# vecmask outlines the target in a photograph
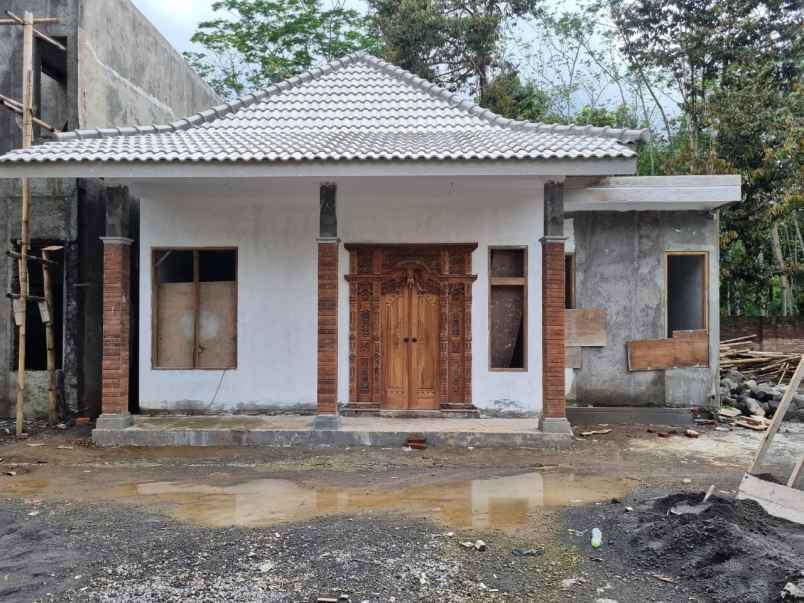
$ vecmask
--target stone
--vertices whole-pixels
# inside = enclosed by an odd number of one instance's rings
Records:
[[[486,543],[482,540],[476,540],[474,544],[474,548],[478,551],[484,551],[488,548],[487,547]]]
[[[804,575],[797,580],[789,582],[785,585],[780,594],[780,599],[784,601],[804,601]]]
[[[727,374],[726,377],[737,384],[742,384],[745,380],[744,376],[738,371],[734,369],[730,369]]]
[[[752,415],[756,415],[764,417],[766,413],[763,408],[757,400],[749,396],[745,398],[745,402],[747,414]]]
[[[543,555],[545,551],[543,547],[537,547],[533,548],[529,548],[525,549],[520,548],[516,548],[512,550],[512,555],[522,557],[534,556],[538,556]]]

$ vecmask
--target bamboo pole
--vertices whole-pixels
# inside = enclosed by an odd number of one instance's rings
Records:
[[[19,297],[18,360],[16,403],[16,435],[22,435],[24,431],[24,413],[26,374],[25,356],[28,289],[28,270],[27,261],[30,239],[30,232],[29,228],[31,195],[29,178],[23,176],[21,184],[22,201],[21,216],[21,232],[19,270],[20,298]],[[33,137],[33,75],[32,71],[33,55],[33,14],[26,11],[23,18],[23,68],[22,72],[23,94],[23,113],[22,144],[23,148],[31,146]]]
[[[48,419],[51,426],[55,425],[58,419],[57,410],[56,375],[54,335],[53,322],[53,310],[54,306],[51,285],[51,281],[50,268],[51,264],[49,256],[50,247],[42,250],[42,260],[43,280],[45,303],[47,310],[47,321],[45,322],[48,380]]]

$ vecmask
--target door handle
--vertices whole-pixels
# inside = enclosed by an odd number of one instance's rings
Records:
[[[410,340],[410,338],[408,337],[404,337],[403,340],[403,342],[408,343]]]
[[[415,343],[417,342],[417,338],[412,338],[412,342]]]

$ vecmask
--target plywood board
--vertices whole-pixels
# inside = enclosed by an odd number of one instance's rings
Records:
[[[783,485],[770,482],[746,473],[739,487],[737,495],[737,500],[752,499],[759,503],[769,514],[786,519],[793,522],[804,524],[804,491]]]
[[[607,345],[607,310],[598,308],[589,309],[566,309],[566,345],[580,347],[602,347]]]
[[[155,365],[160,368],[193,368],[193,362],[194,320],[193,322],[194,294],[193,283],[163,283],[158,285],[157,290],[156,354]]]
[[[582,368],[582,348],[575,346],[565,346],[565,368],[580,369]]]
[[[199,282],[199,317],[198,342],[199,346],[198,361],[198,368],[220,369],[225,368],[232,368],[236,366],[236,283],[231,281],[222,281],[218,282]]]
[[[667,339],[641,340],[627,342],[628,367],[630,371],[678,368],[707,367],[709,363],[708,358],[708,336],[706,331],[688,331],[682,332],[681,336]]]

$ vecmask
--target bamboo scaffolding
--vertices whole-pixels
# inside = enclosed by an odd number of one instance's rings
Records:
[[[21,180],[21,234],[17,256],[19,277],[19,293],[15,300],[15,321],[18,327],[18,349],[16,403],[16,433],[19,437],[24,431],[24,413],[26,378],[27,305],[29,298],[29,281],[28,266],[30,243],[31,187],[30,179],[24,176]],[[49,126],[34,116],[33,97],[33,37],[38,37],[62,51],[66,52],[66,47],[50,37],[34,28],[35,23],[51,23],[58,22],[58,18],[46,17],[35,18],[31,12],[27,10],[21,18],[7,10],[8,19],[0,19],[0,25],[21,26],[23,31],[22,76],[23,93],[21,103],[4,96],[2,101],[2,105],[22,115],[22,148],[31,147],[33,140],[33,125],[36,120],[43,127],[52,130]]]

